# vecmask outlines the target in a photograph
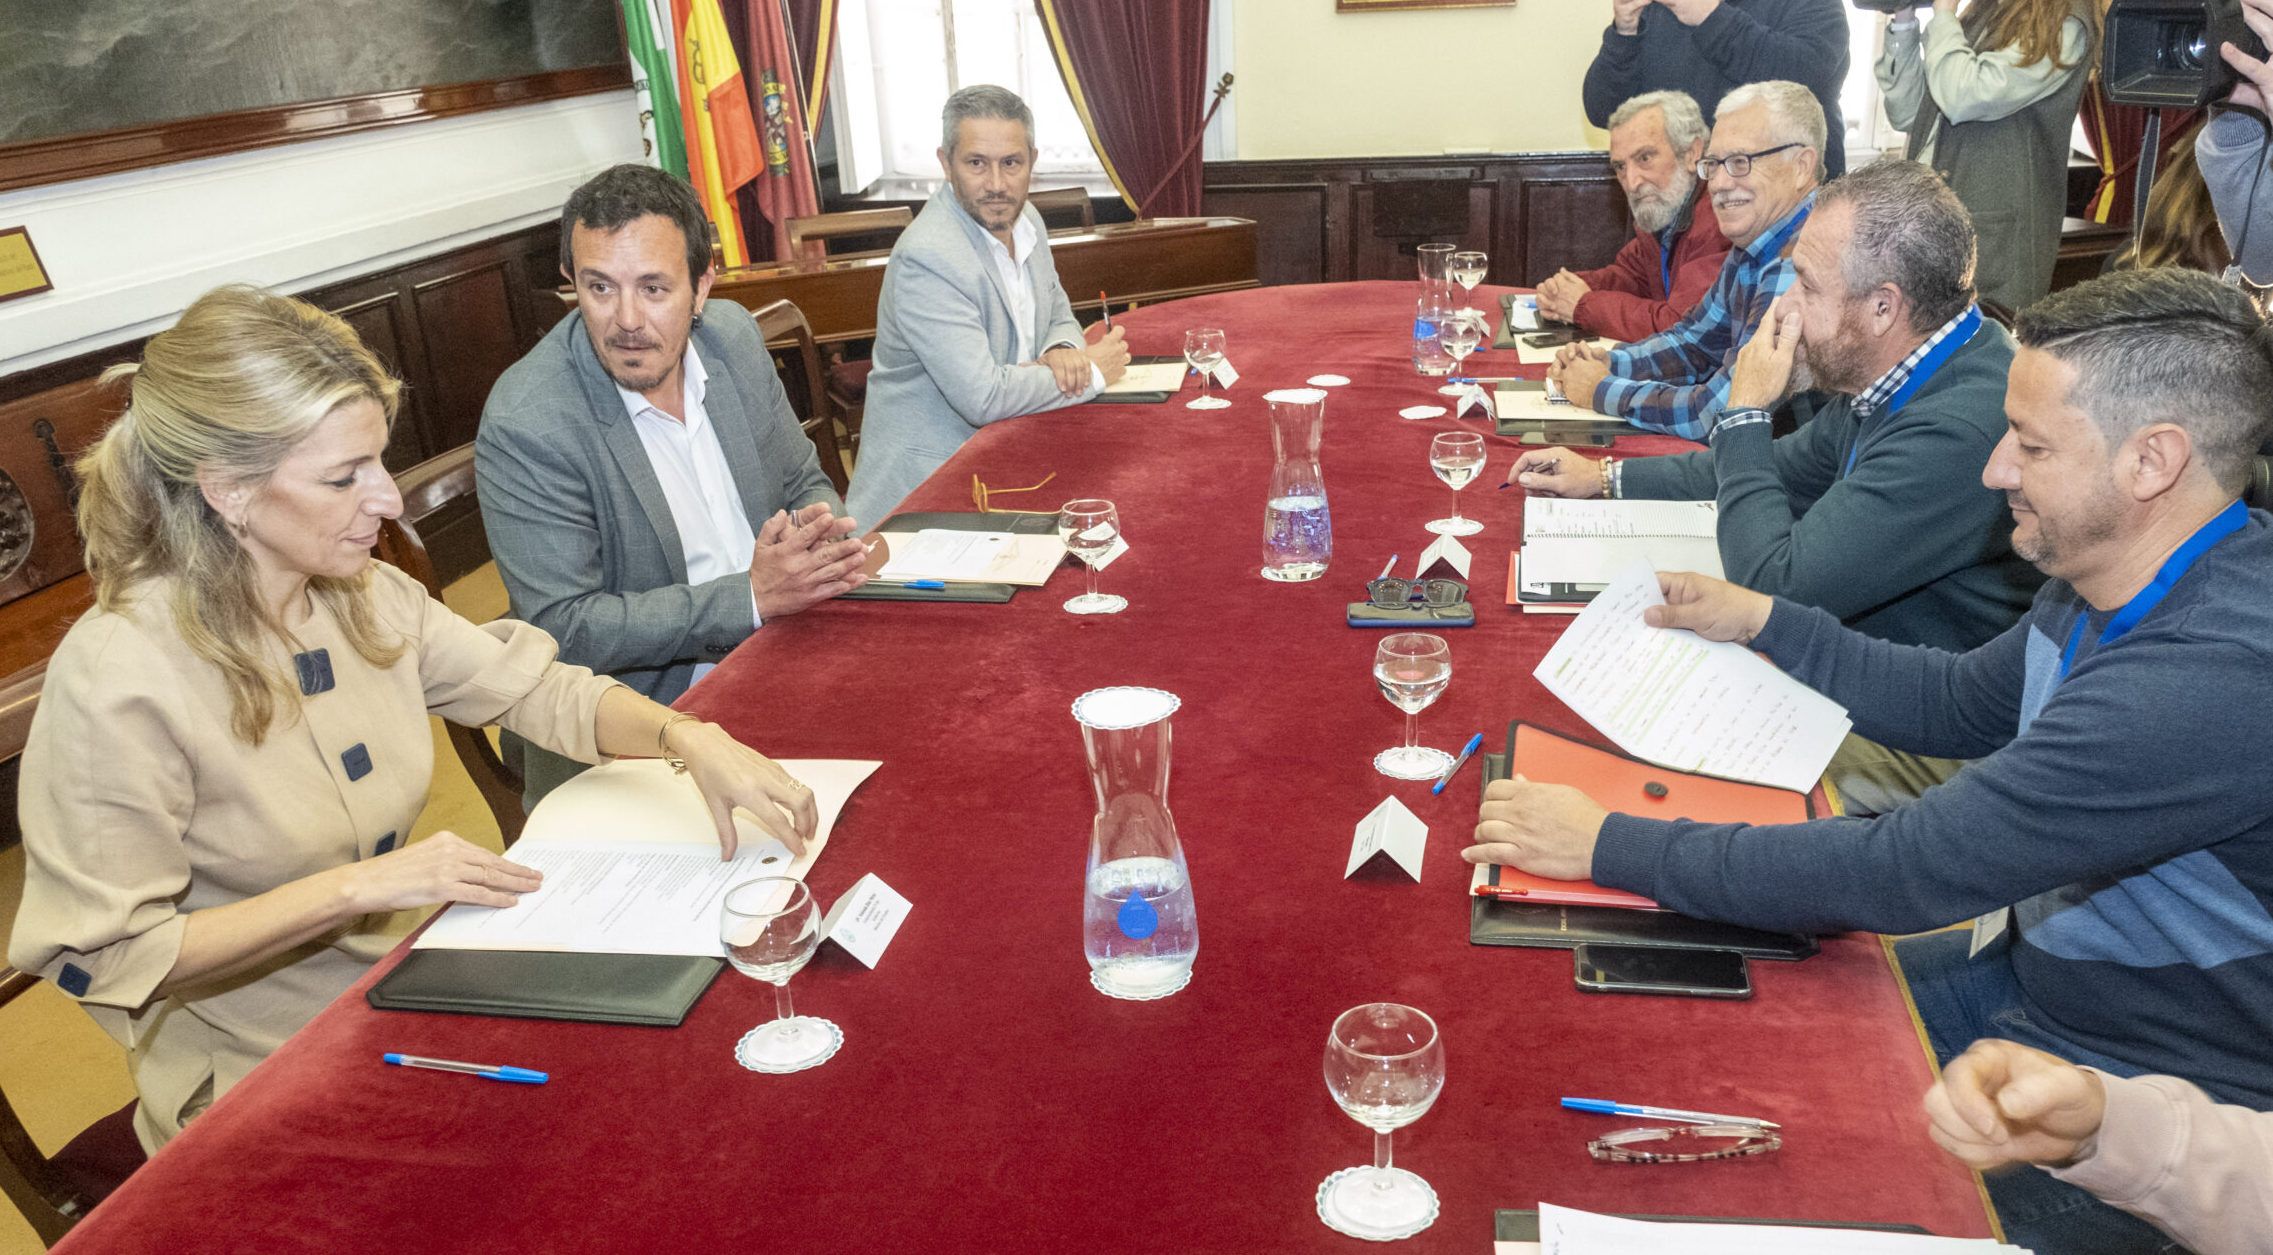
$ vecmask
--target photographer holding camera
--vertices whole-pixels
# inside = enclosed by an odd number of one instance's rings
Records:
[[[2214,111],[2198,137],[2194,151],[2239,276],[2252,287],[2273,286],[2273,190],[2261,189],[2268,162],[2267,100],[2273,99],[2273,65],[2228,40],[2218,51],[2239,78],[2221,108]],[[2259,53],[2273,40],[2273,0],[2240,0],[2241,17],[2257,38]]]
[[[1960,15],[1958,0],[1933,0],[1934,20],[1921,26],[1916,7],[1905,8],[1891,19],[1876,72],[1890,122],[1908,132],[1908,156],[1941,171],[1972,216],[1980,240],[1977,286],[1981,299],[2016,313],[2048,293],[2059,244],[2071,132],[2099,38],[2099,8],[2092,0],[1973,0]]]

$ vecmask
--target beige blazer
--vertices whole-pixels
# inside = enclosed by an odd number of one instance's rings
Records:
[[[240,901],[299,878],[390,851],[405,839],[428,794],[434,755],[429,713],[466,725],[498,724],[568,756],[594,762],[596,705],[614,681],[555,661],[556,643],[539,629],[509,620],[478,627],[450,612],[401,571],[375,563],[369,590],[380,622],[410,646],[395,666],[375,669],[348,645],[335,620],[322,609],[298,633],[299,653],[275,642],[272,660],[308,694],[255,748],[232,735],[229,694],[218,671],[194,655],[174,630],[167,587],[156,584],[119,613],[90,612],[72,628],[52,658],[21,770],[20,809],[27,861],[25,894],[9,945],[10,960],[73,995],[128,1049],[140,1099],[136,1131],[152,1152],[355,980],[390,945],[368,918],[205,987],[152,997],[178,956],[187,913]]]

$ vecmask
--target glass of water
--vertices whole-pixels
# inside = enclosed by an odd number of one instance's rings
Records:
[[[1439,432],[1432,440],[1429,452],[1430,462],[1436,476],[1451,488],[1453,497],[1453,509],[1450,517],[1433,520],[1425,524],[1426,530],[1440,535],[1461,536],[1473,535],[1484,529],[1481,522],[1463,517],[1460,510],[1460,492],[1481,473],[1487,461],[1483,436],[1472,431]]]
[[[796,1072],[816,1066],[833,1056],[843,1043],[842,1031],[829,1020],[793,1014],[788,980],[810,960],[819,942],[819,914],[807,886],[790,877],[765,877],[737,884],[726,893],[721,909],[720,936],[729,962],[739,973],[774,985],[778,1018],[745,1034],[736,1047],[736,1059],[750,1070],[772,1073]]]
[[[1400,1239],[1422,1231],[1436,1219],[1440,1208],[1433,1188],[1415,1173],[1392,1166],[1391,1132],[1421,1118],[1439,1097],[1445,1080],[1445,1057],[1438,1031],[1431,1017],[1414,1008],[1392,1003],[1371,1003],[1349,1009],[1335,1019],[1324,1054],[1324,1079],[1331,1095],[1346,1114],[1375,1133],[1374,1165],[1345,1168],[1329,1176],[1318,1189],[1317,1206],[1322,1221],[1339,1232],[1369,1240]]]
[[[1488,272],[1488,255],[1482,251],[1468,250],[1453,253],[1450,259],[1449,272],[1453,281],[1459,284],[1465,293],[1472,293]]]
[[[1126,599],[1116,595],[1103,595],[1098,590],[1098,567],[1119,537],[1117,513],[1113,502],[1099,499],[1079,499],[1063,504],[1058,518],[1057,530],[1068,550],[1083,563],[1087,576],[1087,592],[1064,602],[1064,609],[1071,614],[1117,614],[1128,606]]]
[[[1418,744],[1418,715],[1447,689],[1452,671],[1448,645],[1441,637],[1423,633],[1398,633],[1384,638],[1377,648],[1373,672],[1384,697],[1407,715],[1404,745],[1380,752],[1372,762],[1379,773],[1396,779],[1419,780],[1436,778],[1453,761],[1450,753]]]
[[[1186,404],[1186,409],[1205,410],[1228,408],[1230,401],[1209,395],[1208,384],[1214,370],[1224,362],[1226,350],[1226,335],[1221,329],[1201,328],[1186,331],[1184,341],[1184,357],[1188,364],[1199,373],[1202,381],[1201,396]]]
[[[1479,346],[1484,338],[1485,322],[1480,311],[1462,308],[1452,311],[1437,323],[1438,342],[1451,361],[1450,374],[1460,375],[1465,358]],[[1437,390],[1443,395],[1460,395],[1473,385],[1448,382]]]

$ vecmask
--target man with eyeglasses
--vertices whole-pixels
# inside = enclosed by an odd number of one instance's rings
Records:
[[[1695,167],[1706,151],[1708,126],[1695,100],[1680,92],[1649,92],[1623,103],[1610,119],[1609,157],[1611,169],[1626,195],[1635,234],[1607,267],[1576,273],[1562,269],[1539,285],[1537,299],[1540,316],[1573,324],[1587,335],[1633,342],[1669,328],[1696,306],[1713,284],[1731,247],[1707,206],[1701,206]]]
[[[1708,108],[1741,85],[1772,79],[1805,83],[1827,116],[1831,137],[1844,136],[1839,97],[1851,63],[1846,7],[1840,0],[1611,0],[1612,21],[1584,78],[1583,101],[1590,124],[1603,127],[1618,104],[1648,90],[1682,90]],[[1823,154],[1829,178],[1845,170],[1841,146],[1835,143]]]
[[[2273,774],[2264,769],[2265,712],[2273,708],[2273,517],[2242,502],[2256,448],[2273,432],[2273,329],[2246,295],[2196,271],[2160,268],[2118,272],[2052,295],[2020,315],[2004,404],[2008,428],[1979,477],[2008,500],[2015,550],[2050,577],[2020,624],[1966,654],[1872,640],[1821,611],[1690,573],[1660,575],[1666,604],[1646,610],[1644,621],[1750,647],[1847,708],[1859,734],[1909,751],[1978,759],[1949,781],[1886,815],[1778,825],[1707,824],[1609,813],[1576,788],[1511,780],[1490,784],[1467,859],[1637,892],[1681,913],[1769,930],[1914,932],[1894,946],[1924,1029],[1944,1064],[1982,1036],[2003,1037],[2118,1076],[2177,1075],[2223,1101],[2273,1111]],[[2009,1240],[2043,1252],[2167,1250],[2149,1226],[2041,1173],[1987,1179]],[[1925,932],[1974,918],[1973,930]]]
[[[1570,401],[1643,428],[1703,442],[1726,397],[1735,356],[1760,325],[1771,303],[1794,282],[1787,254],[1813,202],[1826,135],[1824,113],[1806,87],[1794,82],[1773,81],[1742,86],[1722,99],[1708,150],[1697,166],[1721,230],[1733,246],[1705,300],[1672,328],[1645,339],[1609,350],[1577,344],[1563,351],[1549,373]]]

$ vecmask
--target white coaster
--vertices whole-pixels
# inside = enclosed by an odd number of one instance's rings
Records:
[[[1351,382],[1349,378],[1338,374],[1321,374],[1313,376],[1306,380],[1308,384],[1318,387],[1334,387],[1347,385]]]
[[[735,1060],[746,1069],[761,1073],[782,1074],[805,1070],[820,1065],[836,1054],[843,1044],[843,1033],[833,1022],[815,1017],[798,1016],[806,1031],[819,1031],[825,1035],[825,1043],[820,1050],[787,1062],[775,1063],[759,1057],[756,1039],[769,1025],[761,1025],[744,1034],[735,1047]]]
[[[1328,1176],[1319,1186],[1315,1200],[1318,1216],[1328,1227],[1346,1235],[1370,1241],[1395,1241],[1411,1237],[1430,1227],[1440,1215],[1439,1201],[1433,1189],[1415,1174],[1403,1169],[1392,1168],[1388,1170],[1403,1183],[1407,1180],[1420,1191],[1426,1191],[1426,1212],[1403,1225],[1379,1229],[1362,1228],[1353,1218],[1342,1215],[1334,1205],[1337,1188],[1353,1175],[1372,1172],[1371,1167],[1352,1167],[1340,1170]]]
[[[1434,405],[1415,405],[1399,410],[1399,417],[1408,420],[1432,419],[1444,416],[1446,412],[1445,407]]]

